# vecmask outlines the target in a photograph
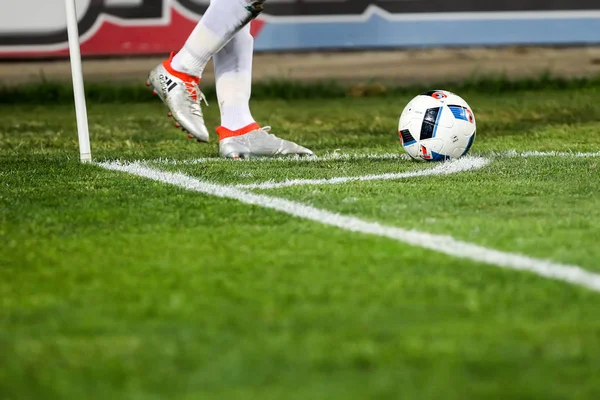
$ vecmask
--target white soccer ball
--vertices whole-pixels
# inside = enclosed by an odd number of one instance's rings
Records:
[[[473,144],[476,134],[476,123],[474,113],[465,100],[453,93],[442,90],[435,90],[418,95],[407,105],[400,116],[398,131],[404,150],[414,159],[430,161],[439,161],[455,159],[467,154]]]

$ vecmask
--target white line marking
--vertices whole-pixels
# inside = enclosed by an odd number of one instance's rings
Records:
[[[307,162],[334,161],[338,160],[342,161],[367,160],[412,160],[409,156],[403,153],[370,153],[366,154],[358,153],[351,154],[334,152],[322,156],[308,157],[292,157],[256,158],[244,160],[232,160],[221,158],[213,157],[177,160],[178,159],[159,158],[151,160],[137,161],[150,164],[173,165],[193,165],[206,163],[221,162],[265,163],[276,162]],[[476,156],[504,158],[521,157],[573,157],[577,158],[600,157],[600,152],[572,152],[568,151],[564,152],[550,151],[545,152],[533,151],[528,151],[524,152],[512,150],[501,152],[471,153],[471,155]]]
[[[326,178],[324,179],[297,179],[282,181],[284,182],[269,181],[261,183],[242,184],[234,186],[241,189],[273,189],[293,186],[306,185],[324,185],[339,184],[348,182],[363,181],[389,180],[437,175],[447,175],[481,168],[488,164],[490,160],[480,157],[464,157],[457,160],[438,164],[432,168],[406,172],[396,173],[388,173],[372,175]]]
[[[509,158],[512,157],[521,157],[525,158],[530,157],[572,157],[577,158],[600,157],[600,152],[565,152],[549,151],[545,152],[537,151],[533,151],[519,152],[515,150],[510,150],[510,151],[495,153],[491,153],[490,156],[503,157]]]
[[[306,157],[293,156],[281,157],[267,157],[235,160],[213,157],[177,160],[178,159],[159,158],[151,160],[139,161],[151,164],[174,165],[193,165],[205,163],[222,162],[249,163],[293,162],[307,162],[305,163],[336,160],[344,161],[347,160],[351,161],[360,160],[408,160],[412,159],[408,155],[398,152],[399,153],[369,154],[358,153],[354,154],[338,153],[330,153],[322,156]]]
[[[578,285],[600,292],[600,275],[585,270],[578,266],[555,263],[551,261],[532,258],[526,256],[489,249],[481,246],[457,240],[450,236],[433,234],[383,225],[376,222],[365,221],[355,217],[342,215],[285,199],[247,192],[231,186],[219,185],[202,181],[184,174],[159,170],[137,163],[125,164],[117,162],[106,162],[98,165],[110,170],[120,171],[194,191],[223,198],[235,199],[241,202],[283,212],[298,217],[337,227],[345,230],[384,237],[449,255],[484,263],[507,269],[526,271],[545,277]]]

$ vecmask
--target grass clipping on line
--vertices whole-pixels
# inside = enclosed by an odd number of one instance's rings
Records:
[[[458,82],[454,81],[432,85],[397,85],[372,82],[357,84],[349,84],[332,80],[326,81],[306,82],[290,80],[274,80],[255,83],[253,89],[253,99],[325,99],[351,97],[382,97],[408,94],[410,95],[438,88],[461,93],[473,91],[484,91],[491,94],[530,90],[563,90],[567,89],[600,88],[600,75],[593,77],[567,78],[556,77],[549,74],[543,74],[535,78],[511,79],[504,75],[480,77]],[[68,104],[74,100],[71,84],[47,81],[34,84],[30,83],[16,86],[0,86],[0,104]],[[86,95],[88,100],[98,103],[115,103],[148,102],[154,101],[144,84],[102,83],[94,82],[86,84]],[[216,96],[214,85],[201,88],[208,97]]]

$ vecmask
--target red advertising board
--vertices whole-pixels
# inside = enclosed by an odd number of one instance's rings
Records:
[[[500,0],[493,2],[470,0],[436,0],[404,2],[380,0],[266,0],[264,13],[252,25],[257,50],[300,50],[330,48],[480,45],[600,43],[600,3],[596,0]],[[90,56],[164,54],[179,48],[207,8],[209,0],[76,0],[83,55]],[[67,52],[67,39],[64,0],[6,0],[11,2],[9,7],[3,7],[0,16],[0,58],[48,57],[65,56]]]

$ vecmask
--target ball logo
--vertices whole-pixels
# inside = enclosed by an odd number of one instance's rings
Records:
[[[445,99],[448,97],[446,93],[439,91],[432,93],[431,96],[432,97],[436,99],[441,100]]]
[[[471,110],[470,109],[466,109],[467,116],[470,123],[474,123],[474,116]]]
[[[428,160],[432,159],[432,156],[428,151],[425,146],[421,145],[421,155],[423,159]]]

